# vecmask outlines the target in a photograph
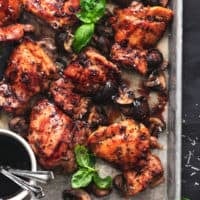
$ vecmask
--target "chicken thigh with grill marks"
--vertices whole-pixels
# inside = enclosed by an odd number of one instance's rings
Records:
[[[30,123],[28,139],[29,143],[34,151],[37,157],[40,164],[45,168],[54,168],[60,166],[64,168],[66,172],[71,172],[75,170],[76,166],[73,150],[75,144],[84,144],[86,143],[89,132],[87,125],[82,122],[75,122],[69,117],[65,114],[57,107],[46,99],[40,101],[33,107],[30,118]]]
[[[92,100],[88,97],[84,97],[74,91],[75,86],[70,82],[72,81],[65,79],[67,78],[61,78],[57,80],[52,82],[50,88],[50,93],[52,94],[54,101],[58,107],[59,107],[71,117],[76,120],[82,120],[88,123],[91,128],[94,128],[100,125],[106,124],[107,120],[106,121],[106,116],[101,108],[93,104]]]
[[[20,15],[21,11],[21,7],[22,5],[21,0],[0,0],[0,41],[4,41],[17,40],[21,39],[24,35],[25,32],[29,32],[34,30],[33,26],[28,24],[27,25],[23,24],[20,24],[16,23],[16,22]]]
[[[158,68],[162,65],[163,61],[163,56],[159,50],[155,49],[151,49],[147,50],[121,46],[117,43],[113,45],[111,51],[111,57],[114,63],[115,61],[117,65],[122,66],[127,69],[131,70],[135,70],[139,72],[140,74],[144,75],[151,71],[152,70]]]
[[[141,3],[133,1],[133,2],[128,8],[122,9],[117,9],[115,15],[110,19],[113,28],[115,32],[115,42],[119,43],[122,45],[128,45],[135,48],[148,48],[154,46],[160,39],[163,35],[166,29],[168,24],[171,20],[173,16],[172,10],[162,7],[157,6],[151,7],[144,7]]]
[[[0,89],[1,96],[0,107],[9,112],[20,114],[26,110],[25,107],[27,107],[29,102],[33,96],[48,89],[50,81],[56,75],[57,69],[55,65],[49,57],[45,52],[36,42],[28,41],[24,41],[14,50],[9,60],[8,66],[6,69],[4,76],[4,80],[1,82]],[[9,103],[7,102],[9,98]]]
[[[23,3],[26,10],[37,16],[45,21],[51,25],[55,29],[64,27],[65,26],[69,26],[73,25],[76,21],[76,12],[79,10],[80,2],[79,0],[50,0],[52,1],[46,0],[22,0]]]
[[[68,65],[64,71],[64,75],[72,81],[75,87],[75,90],[85,95],[93,95],[97,93],[99,91],[105,86],[107,82],[112,82],[112,84],[117,86],[120,83],[121,77],[120,71],[116,65],[109,61],[103,56],[96,51],[95,49],[89,48],[85,51],[85,52],[80,55],[75,61]]]
[[[149,187],[153,187],[163,182],[164,180],[164,170],[160,160],[158,157],[149,153],[147,156],[146,166],[139,171],[129,170],[122,173],[124,174],[118,175],[116,176],[114,180],[114,184],[118,190],[119,189],[122,192],[124,196],[134,196]]]
[[[139,168],[145,166],[147,154],[150,150],[151,142],[151,137],[148,129],[142,124],[134,121],[130,119],[117,123],[115,123],[107,127],[101,127],[91,134],[88,139],[88,144],[93,153],[97,156],[119,167],[123,170],[126,170],[134,168]]]

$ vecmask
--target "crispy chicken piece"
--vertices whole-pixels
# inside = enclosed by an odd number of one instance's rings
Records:
[[[74,119],[77,120],[83,120],[87,122],[91,128],[94,128],[100,125],[102,125],[106,123],[106,116],[101,109],[93,104],[90,98],[84,97],[80,95],[74,91],[74,85],[70,82],[72,81],[62,78],[59,79],[51,83],[50,91],[57,106],[58,106],[70,116]]]
[[[21,4],[22,6],[21,0],[0,0],[0,25],[1,27],[4,26],[11,24],[14,22],[16,22],[19,17],[21,10]]]
[[[10,84],[12,89],[20,100],[24,100],[26,102],[29,98],[38,93],[47,89],[50,81],[53,77],[57,70],[55,65],[53,62],[41,47],[37,43],[30,41],[25,41],[16,48],[12,54],[7,68],[5,72],[5,78]]]
[[[140,74],[144,75],[152,71],[161,67],[163,63],[163,56],[161,52],[157,49],[150,49],[146,50],[142,49],[127,47],[120,46],[119,44],[115,43],[112,47],[111,52],[111,56],[113,61],[119,66],[121,66],[130,70],[135,70],[139,72]]]
[[[0,42],[5,41],[18,40],[22,38],[24,36],[25,32],[30,32],[34,31],[34,29],[32,25],[17,24],[16,22],[21,12],[21,4],[22,6],[21,0],[0,0]]]
[[[71,132],[72,128],[72,121],[68,116],[63,113],[51,103],[47,100],[45,99],[41,101],[37,104],[37,105],[33,107],[30,119],[30,124],[28,140],[34,151],[39,157],[39,159],[48,158],[52,156],[57,149],[59,149],[59,145],[63,143],[66,145],[66,150],[70,143],[72,138]]]
[[[101,127],[91,134],[88,139],[88,144],[93,153],[97,156],[109,162],[114,164],[124,170],[132,169],[133,168],[142,167],[145,162],[143,163],[149,150],[150,146],[150,135],[148,129],[142,124],[134,121],[130,119],[117,123],[115,123],[107,127]]]
[[[11,86],[2,81],[0,84],[0,108],[7,112],[10,112],[8,113],[15,111],[17,113],[21,113],[24,109],[27,106],[24,104],[20,103],[20,102],[13,92],[12,91],[10,87]]]
[[[30,32],[34,31],[34,29],[32,25],[16,24],[11,24],[13,25],[9,25],[4,27],[0,27],[0,42],[7,41],[19,40],[24,37],[25,32]]]
[[[132,47],[141,48],[148,48],[154,46],[159,40],[162,36],[166,29],[168,24],[171,20],[173,16],[173,12],[170,9],[158,6],[150,7],[149,6],[145,7],[140,3],[134,1],[128,8],[116,10],[114,17],[111,17],[111,22],[112,26],[115,31],[115,40],[116,42],[124,45],[128,44]]]
[[[100,90],[106,85],[106,82],[111,81],[114,85],[118,85],[120,81],[120,72],[116,65],[109,61],[95,50],[91,48],[89,48],[82,54],[81,54],[77,60],[68,65],[64,71],[65,76],[70,79],[74,83],[75,87],[76,90],[84,94],[85,95],[90,95],[94,94]]]
[[[25,41],[17,47],[12,54],[9,60],[8,66],[5,72],[3,84],[1,88],[2,97],[4,97],[9,93],[10,94],[9,98],[11,102],[8,106],[7,98],[2,98],[0,106],[4,109],[10,112],[15,112],[18,110],[23,111],[25,107],[27,107],[30,100],[35,95],[48,89],[50,80],[52,80],[57,70],[53,62],[44,51],[37,43],[29,41]]]
[[[40,1],[32,0],[22,0],[24,5],[25,9],[30,12],[49,23],[52,27],[57,29],[62,27],[72,25],[76,22],[76,18],[75,14],[79,9],[80,4],[79,0],[50,0],[52,1],[46,0],[38,0]]]
[[[153,187],[156,186],[164,181],[164,176],[163,178],[164,170],[162,164],[159,158],[156,156],[149,153],[147,157],[147,159],[146,166],[139,171],[140,172],[131,170],[126,171],[122,174],[115,177],[114,182],[115,186],[122,192],[124,196],[128,197],[129,196],[134,196],[140,192],[151,186]]]
[[[129,47],[122,47],[118,44],[117,43],[113,45],[111,51],[111,56],[113,60],[114,61],[119,65],[131,70],[136,70],[142,74],[146,74],[148,70],[147,55],[147,50],[135,49],[133,49]]]
[[[72,172],[76,167],[74,155],[73,151],[74,145],[79,144],[85,144],[87,137],[89,133],[89,130],[85,124],[81,122],[74,123],[71,118],[66,115],[58,108],[54,104],[50,102],[46,99],[43,99],[36,104],[33,108],[30,118],[30,124],[29,131],[28,140],[31,146],[38,158],[40,164],[45,168],[53,168],[58,166],[62,166],[67,172]]]
[[[67,113],[67,114],[75,119],[83,119],[86,114],[91,103],[91,100],[88,98],[83,97],[78,94],[74,92],[74,85],[70,82],[72,81],[62,78],[59,79],[51,83],[50,91],[52,95],[54,100],[59,107]]]

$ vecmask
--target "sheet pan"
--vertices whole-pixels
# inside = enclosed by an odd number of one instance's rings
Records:
[[[165,182],[159,186],[153,189],[149,189],[143,192],[137,196],[129,199],[140,200],[181,200],[181,119],[181,114],[182,80],[182,4],[183,4],[181,0],[171,0],[170,6],[175,12],[174,19],[169,29],[168,33],[165,37],[163,42],[164,46],[161,47],[165,57],[169,57],[170,66],[169,73],[169,101],[166,114],[167,122],[167,128],[166,132],[162,134],[159,140],[165,149],[154,152],[161,158],[161,159],[165,169]],[[46,196],[43,200],[62,200],[62,191],[67,188],[70,180],[68,176],[60,175],[56,173],[56,179],[51,183],[45,187]],[[102,175],[110,175],[110,174],[114,175],[118,173],[117,171],[106,164],[102,161],[98,161],[98,166]],[[118,192],[114,190],[111,195],[110,195],[100,200],[115,200],[126,199],[121,197]],[[3,116],[1,116],[0,121],[0,128],[7,128],[6,123],[7,119]],[[96,200],[98,198],[92,197],[92,199]]]

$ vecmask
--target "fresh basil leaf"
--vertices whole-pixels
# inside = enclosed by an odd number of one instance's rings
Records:
[[[86,24],[82,25],[77,29],[75,33],[74,38],[72,45],[73,48],[75,52],[80,52],[82,48],[86,46],[90,41],[92,37],[92,36],[94,33],[94,24]]]
[[[104,14],[106,6],[106,1],[104,0],[82,0],[81,3],[81,12],[77,14],[77,16],[82,22],[87,23],[96,23]]]
[[[71,181],[72,188],[76,189],[77,188],[83,188],[89,185],[92,180],[92,179],[94,172],[89,170],[85,168],[83,168],[79,169],[75,174],[73,174]]]
[[[75,150],[76,160],[79,166],[87,168],[93,168],[95,163],[94,157],[93,155],[89,153],[87,148],[81,145],[76,145]],[[95,169],[94,170],[95,172]]]
[[[101,178],[96,172],[93,177],[93,180],[97,187],[101,189],[107,189],[111,187],[112,183],[112,178],[110,176],[104,177],[106,178]]]
[[[189,200],[191,199],[187,198],[183,197],[182,200]]]

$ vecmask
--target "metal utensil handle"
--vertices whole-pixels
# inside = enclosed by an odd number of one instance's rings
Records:
[[[39,186],[31,185],[29,182],[25,181],[18,177],[12,174],[6,170],[1,168],[0,171],[1,175],[2,174],[11,180],[23,189],[33,193],[37,198],[41,198],[45,196],[45,195],[41,187]]]
[[[49,171],[38,171],[34,172],[26,170],[21,170],[9,168],[8,171],[11,173],[21,177],[28,178],[32,179],[38,182],[45,183],[49,182],[50,180],[54,179],[54,175],[53,172]]]

